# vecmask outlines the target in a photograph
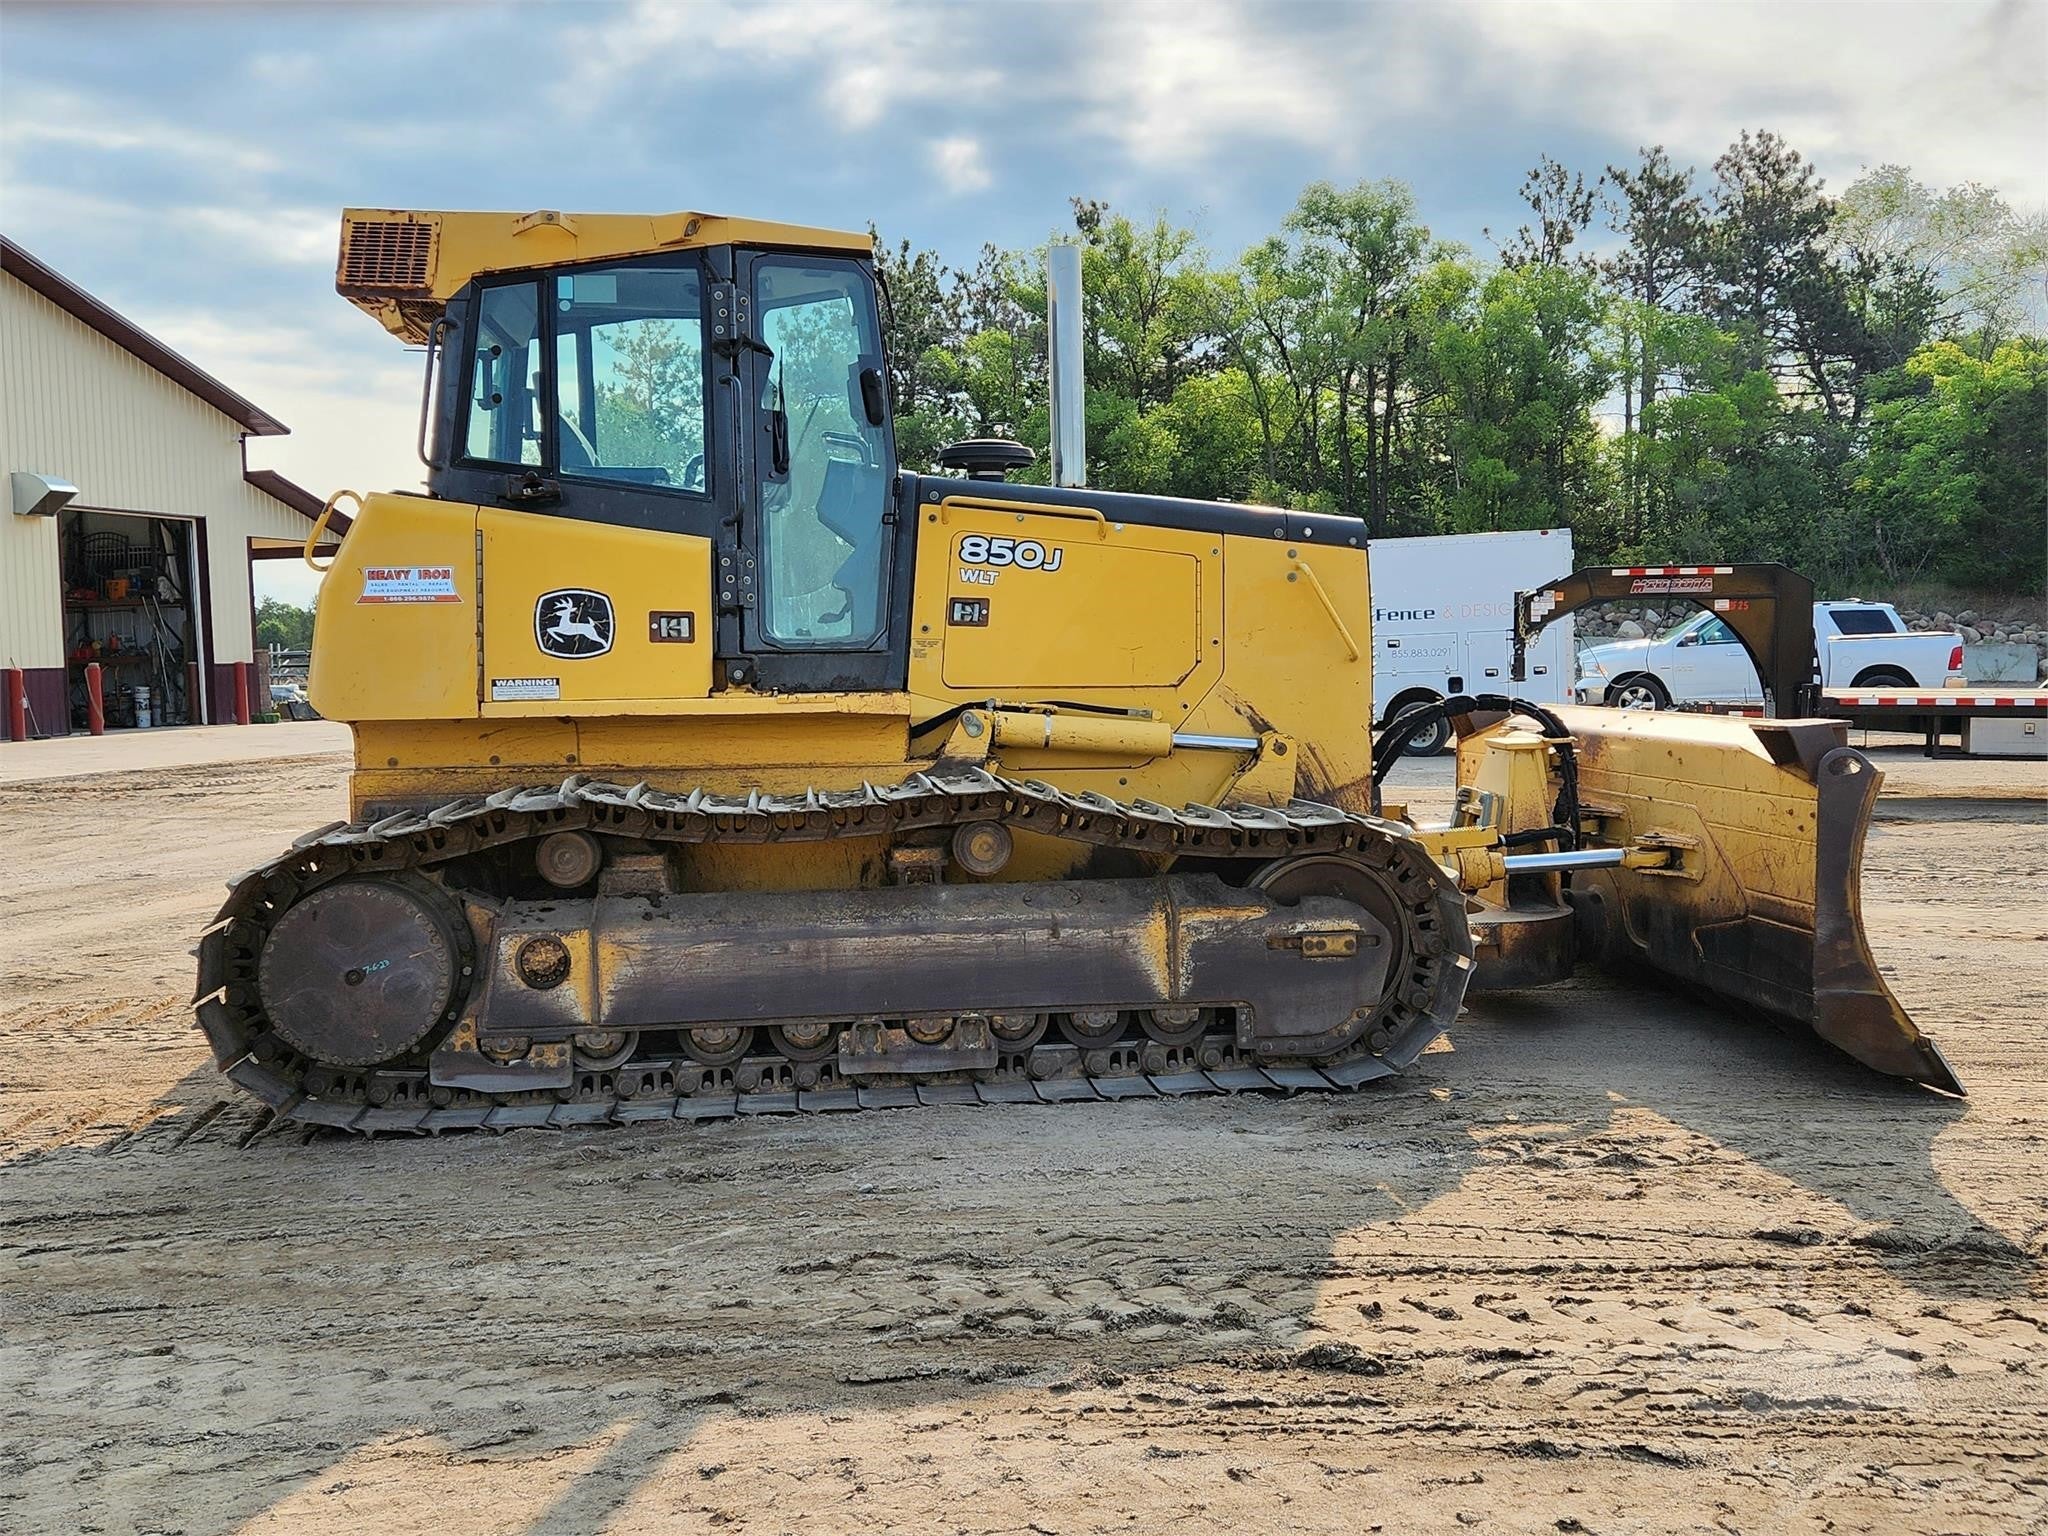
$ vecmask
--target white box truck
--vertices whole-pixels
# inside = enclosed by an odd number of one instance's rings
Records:
[[[1407,710],[1457,694],[1507,693],[1539,703],[1569,703],[1573,678],[1575,642],[1569,615],[1543,630],[1528,651],[1527,677],[1518,685],[1510,680],[1514,597],[1575,570],[1570,529],[1376,539],[1369,542],[1370,576],[1374,603],[1372,644],[1377,725],[1382,729]],[[1419,736],[1408,749],[1413,756],[1440,753],[1449,737],[1447,724]]]

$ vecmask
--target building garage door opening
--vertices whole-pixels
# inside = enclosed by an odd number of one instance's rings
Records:
[[[201,607],[194,574],[199,568],[196,527],[191,520],[87,510],[65,510],[59,514],[59,551],[68,707],[72,729],[85,730],[88,723],[87,667],[100,665],[106,725],[110,730],[197,724],[207,719]]]

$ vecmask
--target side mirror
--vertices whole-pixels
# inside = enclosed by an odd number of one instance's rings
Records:
[[[1696,646],[1701,643],[1699,631],[1694,631],[1681,636],[1677,643],[1681,647]]]
[[[870,366],[861,368],[858,377],[861,400],[868,424],[878,427],[884,424],[887,403],[884,379],[880,369]]]

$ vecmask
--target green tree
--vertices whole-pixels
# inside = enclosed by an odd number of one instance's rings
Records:
[[[1397,468],[1415,399],[1413,381],[1424,348],[1414,302],[1422,275],[1445,251],[1418,220],[1413,194],[1398,182],[1377,182],[1342,190],[1321,182],[1305,188],[1283,232],[1248,251],[1235,271],[1210,286],[1215,313],[1224,318],[1222,348],[1245,378],[1245,394],[1258,426],[1265,481],[1290,489],[1289,499],[1358,515],[1374,533],[1390,526]]]
[[[968,434],[963,426],[959,382],[961,351],[965,342],[962,277],[930,251],[917,251],[905,240],[892,249],[876,234],[877,265],[883,294],[883,327],[892,416],[900,462],[920,469],[932,466],[939,448]]]
[[[1108,389],[1134,402],[1141,410],[1167,402],[1184,377],[1203,370],[1214,347],[1206,259],[1192,230],[1175,225],[1162,212],[1144,227],[1097,204],[1076,200],[1076,224],[1083,236],[1083,291],[1087,333],[1084,344],[1090,387]]]
[[[311,646],[315,613],[309,608],[303,608],[267,596],[260,600],[255,611],[255,634],[258,645],[265,648],[275,646],[287,649],[304,649]]]
[[[1859,374],[1872,362],[1872,343],[1853,302],[1851,274],[1829,249],[1835,206],[1814,168],[1774,133],[1744,134],[1716,162],[1711,214],[1693,254],[1710,312],[1742,341],[1750,366],[1768,369],[1786,386],[1816,401],[1832,420],[1853,419],[1860,411]]]
[[[1995,190],[1970,182],[1939,192],[1916,180],[1904,166],[1884,165],[1862,175],[1842,194],[1831,236],[1837,251],[1857,269],[1881,275],[1899,307],[1916,303],[1921,338],[1974,339],[1979,355],[1986,357],[1999,342],[2030,327],[2039,334],[2044,285],[2048,283],[2048,214],[2018,215]]]
[[[1631,543],[1642,540],[1661,512],[1658,482],[1645,471],[1645,451],[1655,404],[1670,362],[1664,344],[1667,316],[1683,309],[1693,293],[1698,251],[1704,230],[1703,206],[1690,168],[1677,168],[1661,145],[1641,149],[1635,167],[1608,166],[1610,228],[1623,237],[1623,246],[1603,264],[1603,274],[1617,291],[1613,337],[1625,361],[1620,376],[1623,428],[1618,450],[1622,503],[1618,537]]]
[[[1744,133],[1715,164],[1707,189],[1657,146],[1590,179],[1546,155],[1520,188],[1534,216],[1488,265],[1434,239],[1405,185],[1307,186],[1281,228],[1218,271],[1190,231],[1162,214],[1138,223],[1101,201],[1074,201],[1088,294],[1087,409],[1092,479],[1112,488],[1350,512],[1374,534],[1571,525],[1585,560],[1784,559],[1831,587],[1914,574],[1991,586],[2038,586],[2048,522],[2043,513],[2042,228],[1977,186],[1931,191],[1894,166],[1864,176],[1837,202],[1801,155],[1772,133]],[[967,272],[901,246],[883,256],[892,287],[891,374],[906,462],[954,436],[995,433],[1046,449],[1044,252],[986,249]],[[1584,235],[1601,204],[1620,244],[1600,262],[1585,255]]]
[[[1599,175],[1589,186],[1582,173],[1572,172],[1545,154],[1526,176],[1519,193],[1537,218],[1534,226],[1523,224],[1515,235],[1501,245],[1501,262],[1506,266],[1590,264],[1590,257],[1569,254],[1593,218],[1605,177]]]
[[[1957,584],[2039,592],[2044,584],[2044,544],[2048,544],[2048,350],[2037,338],[2000,343],[1986,359],[1953,342],[1937,342],[1922,349],[1886,381],[1888,391],[1873,409],[1868,452],[1855,479],[1855,513],[1878,569],[1893,583],[1911,581],[1931,572]]]
[[[1592,274],[1580,268],[1532,264],[1499,270],[1484,280],[1437,334],[1438,367],[1446,384],[1450,447],[1457,469],[1457,486],[1447,505],[1457,531],[1495,530],[1567,525],[1599,495],[1604,471],[1590,409],[1606,391],[1609,379],[1593,344],[1604,317],[1604,301]]]

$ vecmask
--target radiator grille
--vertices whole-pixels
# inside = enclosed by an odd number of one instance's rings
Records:
[[[346,230],[339,282],[344,286],[419,291],[427,288],[436,232],[432,224],[393,220],[350,221]]]

